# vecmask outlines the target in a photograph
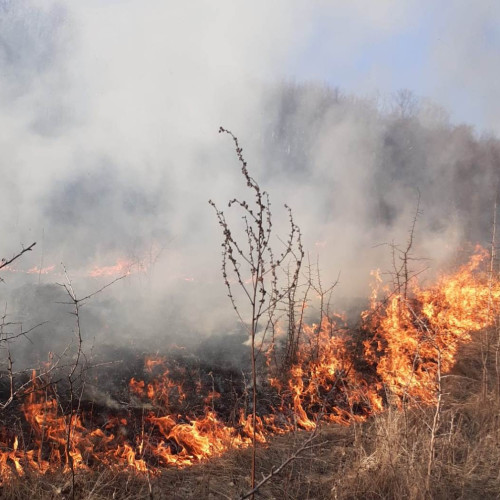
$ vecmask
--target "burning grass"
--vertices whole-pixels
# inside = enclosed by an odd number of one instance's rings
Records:
[[[339,321],[324,317],[319,325],[302,325],[298,353],[288,370],[280,370],[278,342],[266,346],[267,357],[263,359],[256,420],[252,422],[252,410],[246,375],[228,368],[213,371],[160,356],[143,358],[141,368],[128,377],[127,386],[109,397],[113,404],[103,404],[82,391],[76,404],[68,405],[64,385],[34,374],[31,384],[9,409],[12,425],[4,425],[0,432],[2,491],[5,498],[21,498],[26,484],[41,498],[65,497],[68,487],[68,471],[77,471],[74,494],[82,498],[144,498],[171,498],[174,489],[179,498],[235,497],[249,489],[246,456],[255,429],[261,455],[260,466],[264,474],[283,462],[307,433],[320,426],[315,447],[296,457],[285,472],[262,487],[263,498],[470,498],[480,491],[484,498],[498,490],[499,443],[498,402],[499,335],[494,327],[500,300],[500,281],[485,269],[488,254],[479,248],[468,264],[425,289],[412,282],[410,295],[394,293],[382,302],[374,301],[358,329],[349,329]],[[480,360],[472,367],[466,365],[469,358]],[[96,373],[94,384],[103,386]]]
[[[444,498],[497,498],[500,485],[498,471],[500,467],[498,405],[491,401],[479,404],[477,393],[469,393],[465,401],[463,391],[458,402],[450,392],[443,414],[433,481],[429,493],[425,489],[426,462],[429,440],[429,430],[427,426],[432,420],[432,409],[409,408],[406,413],[395,409],[378,414],[367,421],[349,426],[326,424],[322,426],[317,438],[318,446],[302,455],[280,474],[261,488],[259,498],[268,499],[307,499]],[[238,498],[249,490],[250,482],[249,468],[250,450],[229,450],[225,455],[187,468],[166,468],[158,475],[148,477],[102,467],[80,472],[77,477],[76,498],[95,499],[121,498],[126,499],[152,498],[156,499],[223,498]],[[69,498],[72,484],[67,474],[54,472],[42,476],[28,472],[22,479],[5,483],[2,487],[2,498],[20,500],[29,496],[42,499]],[[279,466],[306,438],[309,433],[301,431],[273,437],[267,446],[258,449],[258,478]]]

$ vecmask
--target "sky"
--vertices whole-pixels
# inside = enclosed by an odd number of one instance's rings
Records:
[[[268,100],[269,88],[285,83],[327,85],[383,105],[392,93],[404,87],[442,107],[453,123],[469,123],[479,134],[500,135],[500,3],[491,0],[433,2],[429,0],[329,1],[282,0],[245,2],[238,0],[195,0],[187,2],[164,0],[0,0],[0,173],[0,230],[4,236],[3,254],[12,255],[21,246],[37,241],[36,250],[21,263],[26,268],[54,265],[60,271],[63,262],[86,293],[96,284],[84,282],[83,276],[96,267],[112,267],[120,258],[150,259],[149,272],[118,286],[116,294],[154,305],[138,307],[136,323],[144,323],[146,315],[160,321],[151,308],[168,303],[173,315],[180,310],[194,322],[203,320],[205,329],[213,329],[221,316],[220,303],[225,294],[220,278],[220,236],[215,217],[207,202],[210,197],[220,204],[243,191],[230,141],[216,133],[222,124],[237,134],[245,147],[256,176],[266,177],[266,157],[259,147],[262,122],[273,119],[275,110]],[[349,209],[343,228],[347,243],[335,255],[332,277],[342,270],[348,282],[353,265],[353,248],[376,246],[385,235],[356,230],[367,211],[356,191],[369,184],[370,163],[379,135],[354,115],[332,127],[332,138],[318,138],[318,154],[314,161],[322,180],[336,159],[348,165],[352,178],[343,178],[341,198]],[[325,185],[296,186],[284,170],[281,185],[275,181],[277,204],[295,199],[308,243],[319,241],[323,228],[313,228],[318,193]],[[59,277],[35,275],[32,282],[50,283]],[[444,232],[434,248],[454,238]],[[400,216],[407,222],[411,207]],[[326,246],[326,258],[334,252]]]
[[[410,89],[420,96],[429,98],[445,107],[453,122],[473,124],[479,131],[498,133],[499,125],[497,108],[498,94],[494,83],[500,67],[500,6],[495,1],[483,1],[472,4],[466,1],[420,2],[352,2],[349,7],[339,7],[337,2],[323,3],[319,7],[307,40],[291,60],[289,69],[291,76],[299,79],[321,80],[362,95],[387,94],[402,88]]]

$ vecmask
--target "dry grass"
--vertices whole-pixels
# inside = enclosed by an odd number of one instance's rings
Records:
[[[407,411],[388,410],[367,422],[349,427],[325,426],[318,435],[316,448],[308,451],[262,488],[256,498],[267,499],[422,499],[426,498],[449,499],[499,498],[500,486],[500,445],[499,406],[491,401],[482,404],[472,395],[467,401],[449,405],[443,411],[437,446],[430,491],[426,491],[425,484],[430,430],[427,426],[432,420],[432,409],[413,408]],[[250,488],[250,450],[232,452],[203,464],[183,469],[167,469],[160,476],[149,479],[125,472],[116,473],[108,470],[78,473],[76,498],[81,499],[196,499],[238,498]],[[21,480],[3,486],[0,498],[21,500],[29,497],[40,499],[69,498],[71,487],[69,477],[61,475],[41,476],[29,475]],[[307,438],[307,433],[300,432],[294,435],[276,437],[268,447],[259,449],[257,479],[284,461],[291,451]]]
[[[78,473],[75,497],[79,499],[140,499],[147,498],[172,500],[222,498],[237,498],[250,489],[250,449],[241,451],[233,451],[202,464],[182,469],[169,468],[159,476],[148,479],[124,472],[118,473],[108,470]],[[352,427],[326,427],[318,436],[317,443],[322,445],[307,451],[298,459],[290,464],[283,473],[264,486],[257,497],[264,499],[315,499],[330,498],[334,477],[331,473],[333,463],[337,469],[347,448],[352,446],[353,434]],[[13,483],[4,485],[0,492],[1,498],[19,500],[31,497],[42,500],[58,498],[69,498],[71,487],[70,477],[60,474],[46,476],[29,475]],[[276,437],[269,447],[257,449],[258,462],[257,479],[285,460],[292,450],[308,438],[308,432],[299,432],[290,435]]]
[[[481,396],[481,382],[480,346],[472,343],[463,351],[452,375],[445,378],[443,404],[437,436],[430,485],[426,490],[426,482],[430,437],[430,429],[435,409],[411,405],[405,410],[390,408],[366,422],[348,427],[324,425],[314,442],[318,446],[307,451],[261,488],[256,498],[265,499],[407,499],[500,499],[500,403],[494,396],[494,368],[490,367],[490,395],[484,400]],[[100,470],[77,473],[75,498],[82,499],[210,499],[238,498],[250,489],[250,450],[234,451],[204,463],[183,469],[167,468],[161,475],[149,478],[131,473]],[[69,475],[55,474],[43,476],[28,474],[24,478],[0,486],[0,497],[6,499],[68,499],[72,490]],[[308,438],[308,433],[298,432],[283,436],[278,436],[265,448],[258,448],[257,481],[281,463]]]
[[[492,387],[486,400],[481,397],[481,378],[479,358],[480,345],[472,343],[462,351],[460,361],[451,375],[445,378],[443,390],[443,407],[441,412],[429,489],[426,488],[427,468],[429,453],[431,427],[435,409],[414,405],[402,410],[389,409],[365,423],[354,427],[355,437],[354,444],[346,450],[346,458],[342,468],[331,471],[336,477],[331,499],[399,499],[403,498],[414,499],[500,499],[500,403],[494,396]],[[490,366],[489,379],[494,381],[494,370]]]

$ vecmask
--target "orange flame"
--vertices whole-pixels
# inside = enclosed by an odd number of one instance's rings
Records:
[[[475,333],[491,325],[500,304],[500,280],[481,269],[488,255],[484,250],[479,249],[469,262],[455,273],[439,278],[434,285],[424,288],[412,282],[408,296],[394,294],[385,302],[378,302],[374,291],[371,308],[364,313],[360,330],[353,333],[344,324],[342,318],[323,318],[319,324],[301,325],[301,337],[294,361],[287,372],[273,372],[272,363],[268,362],[269,387],[276,392],[268,413],[259,414],[253,422],[251,413],[240,410],[229,424],[214,409],[224,396],[212,386],[205,393],[201,381],[193,382],[192,389],[204,404],[205,408],[190,408],[185,388],[168,370],[166,357],[147,357],[144,362],[145,380],[129,379],[129,392],[144,405],[139,426],[133,414],[118,413],[109,416],[105,424],[97,427],[84,411],[63,412],[55,393],[42,386],[34,374],[30,391],[21,407],[26,422],[30,428],[29,436],[15,434],[9,429],[0,429],[0,476],[4,481],[16,476],[21,477],[28,469],[41,474],[57,469],[85,469],[96,463],[112,468],[126,468],[136,472],[157,472],[161,466],[185,466],[221,454],[231,448],[251,446],[254,431],[258,442],[267,443],[271,434],[281,434],[296,429],[312,430],[322,421],[347,424],[383,410],[386,403],[400,405],[404,402],[432,403],[436,399],[438,367],[444,373],[452,368],[460,345],[471,340]]]

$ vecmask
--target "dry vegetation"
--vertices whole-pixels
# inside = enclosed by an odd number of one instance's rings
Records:
[[[439,498],[448,499],[497,498],[500,490],[500,406],[492,387],[486,400],[481,400],[481,342],[477,340],[463,349],[456,366],[445,380],[443,402],[435,450],[435,459],[429,491],[425,491],[433,408],[388,409],[365,422],[344,426],[334,424],[322,425],[314,442],[315,446],[306,451],[260,489],[257,498],[270,499],[361,499]],[[158,476],[149,477],[106,469],[78,473],[76,483],[76,498],[101,499],[109,498],[138,499],[238,498],[250,489],[249,463],[251,450],[234,450],[201,464],[181,469],[173,468],[164,471]],[[43,476],[28,473],[24,478],[3,484],[1,492],[2,498],[11,499],[38,498],[42,499],[69,498],[72,483],[68,475],[54,474]],[[303,431],[274,438],[268,445],[257,450],[257,480],[278,466],[311,434]],[[490,380],[494,380],[494,367],[490,367]]]

